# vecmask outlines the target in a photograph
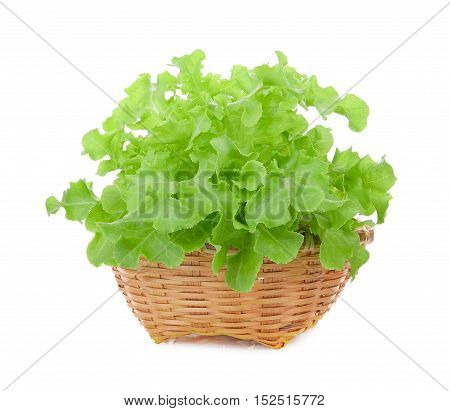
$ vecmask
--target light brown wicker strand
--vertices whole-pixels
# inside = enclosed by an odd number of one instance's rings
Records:
[[[293,337],[315,325],[329,309],[347,282],[349,270],[348,264],[340,271],[326,270],[319,263],[319,249],[317,245],[313,247],[302,248],[294,261],[285,265],[279,265],[269,260],[265,259],[252,291],[247,293],[240,293],[228,288],[224,280],[224,271],[215,277],[210,269],[213,255],[210,250],[202,250],[188,254],[179,268],[171,269],[161,264],[141,259],[137,271],[118,267],[113,268],[118,285],[131,309],[156,343],[191,334],[211,336],[225,335],[244,340],[251,340],[272,348],[281,348]],[[358,231],[363,246],[373,241],[373,230],[365,227]]]

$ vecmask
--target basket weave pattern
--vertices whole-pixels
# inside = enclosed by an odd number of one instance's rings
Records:
[[[211,266],[213,255],[207,249],[187,254],[181,266],[171,270],[160,263],[151,263],[142,258],[136,270],[117,267],[113,268],[118,285],[131,309],[156,343],[191,334],[196,334],[212,336],[223,335],[254,341],[272,348],[281,348],[293,337],[315,325],[329,309],[340,293],[347,282],[349,269],[348,263],[341,271],[325,270],[320,264],[318,246],[307,248],[303,247],[295,260],[285,265],[279,265],[265,258],[252,292],[240,293],[228,288],[224,281],[224,271],[217,276],[212,275]],[[359,233],[363,245],[372,241],[374,232],[364,227]]]

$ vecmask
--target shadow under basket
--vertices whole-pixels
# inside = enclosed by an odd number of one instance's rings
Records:
[[[240,293],[230,289],[224,281],[224,270],[217,277],[211,272],[212,250],[205,249],[187,254],[181,266],[172,269],[160,264],[141,259],[137,270],[118,267],[113,268],[119,287],[131,309],[156,343],[192,334],[211,336],[225,335],[244,340],[254,341],[272,348],[282,348],[290,339],[315,325],[331,307],[344,287],[348,279],[349,267],[348,263],[341,271],[329,270],[322,267],[319,260],[319,245],[301,248],[297,257],[290,264],[280,265],[265,259],[252,291],[245,293]],[[373,232],[371,228],[364,227],[358,231],[362,246],[373,241]]]

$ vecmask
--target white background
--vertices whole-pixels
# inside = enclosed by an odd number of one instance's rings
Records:
[[[154,345],[133,316],[120,293],[116,295],[0,396],[3,409],[93,409],[123,409],[123,396],[183,395],[238,396],[251,400],[255,394],[325,394],[327,410],[396,408],[445,410],[449,393],[340,300],[316,328],[298,337],[283,350],[275,351],[242,343],[207,342]],[[96,165],[80,155],[82,134],[100,125],[115,105],[100,91],[0,4],[0,266],[1,278],[0,317],[0,389],[6,386],[117,289],[109,267],[96,269],[87,262],[84,251],[90,236],[79,224],[65,221],[62,214],[48,219],[43,203],[50,193],[59,196],[70,182],[86,176],[99,190],[104,183],[95,174]],[[123,89],[141,72],[159,73],[172,57],[203,48],[207,54],[206,69],[226,74],[232,64],[255,65],[275,60],[274,50],[282,49],[301,72],[317,75],[321,85],[333,85],[342,92],[348,89],[444,5],[444,1],[402,2],[198,1],[26,1],[4,0],[6,4],[75,65],[115,99],[123,98]],[[377,228],[375,242],[370,246],[371,260],[344,292],[342,297],[445,386],[450,387],[449,289],[450,285],[449,159],[449,32],[450,10],[449,6],[357,85],[353,92],[366,100],[371,108],[368,129],[360,134],[350,132],[343,117],[329,121],[339,148],[353,147],[378,159],[385,153],[395,169],[398,178],[386,224]]]

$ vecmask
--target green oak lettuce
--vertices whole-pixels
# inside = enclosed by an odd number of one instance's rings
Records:
[[[115,174],[114,182],[96,196],[91,183],[81,180],[72,183],[59,200],[52,195],[46,202],[47,213],[53,214],[63,207],[67,219],[83,222],[93,237],[87,248],[88,259],[95,266],[106,265],[136,268],[140,257],[176,268],[183,260],[185,254],[199,249],[210,242],[217,250],[212,263],[212,271],[216,274],[225,267],[225,280],[231,288],[243,292],[251,290],[264,257],[283,265],[293,260],[306,239],[320,242],[320,261],[329,270],[341,270],[348,260],[352,267],[352,276],[367,261],[369,254],[359,243],[359,238],[355,231],[360,225],[361,216],[376,216],[376,223],[383,223],[391,196],[388,192],[396,180],[392,168],[384,158],[379,162],[350,150],[330,152],[335,142],[330,129],[313,121],[309,123],[302,114],[313,106],[321,122],[334,112],[345,117],[351,130],[358,132],[366,127],[369,110],[365,102],[351,93],[341,98],[333,87],[320,87],[315,76],[307,76],[290,67],[284,54],[277,51],[278,65],[265,64],[251,69],[240,65],[233,66],[229,78],[203,71],[204,52],[199,50],[172,60],[176,76],[166,71],[153,78],[143,73],[125,91],[127,95],[98,129],[91,130],[82,139],[83,153],[98,163],[98,175]],[[376,224],[369,219],[365,224]]]

